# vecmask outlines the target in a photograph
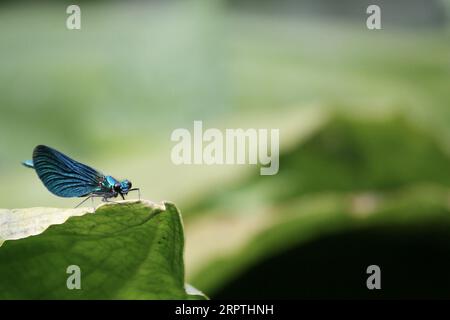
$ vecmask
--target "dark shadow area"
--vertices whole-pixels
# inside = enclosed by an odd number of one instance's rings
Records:
[[[263,261],[230,282],[216,293],[211,295],[211,299],[232,299],[253,298],[257,299],[344,298],[450,298],[450,232],[446,225],[428,224],[405,227],[372,227],[331,236],[282,252]],[[381,290],[367,290],[366,281],[369,276],[366,272],[366,268],[373,263],[381,268]]]

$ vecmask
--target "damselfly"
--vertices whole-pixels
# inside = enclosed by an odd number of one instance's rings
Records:
[[[77,207],[90,198],[101,197],[103,202],[108,202],[108,199],[117,197],[119,194],[124,200],[129,191],[138,191],[140,199],[140,192],[139,188],[132,188],[132,183],[128,180],[119,181],[111,176],[102,174],[102,173],[90,167],[72,159],[60,152],[47,146],[41,145],[37,145],[33,151],[32,160],[23,161],[23,165],[30,168],[34,168],[39,178],[50,192],[61,197],[87,197]]]

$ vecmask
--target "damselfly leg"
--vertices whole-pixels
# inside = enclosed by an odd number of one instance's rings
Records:
[[[81,202],[76,206],[74,207],[77,208],[88,200],[91,199],[92,201],[92,205],[94,208],[94,202],[93,198],[96,197],[100,197],[97,195],[92,195],[94,194],[90,195],[87,197]]]
[[[131,189],[127,192],[133,191],[137,191],[138,193],[138,198],[140,201],[140,189],[138,188],[133,188]]]
[[[109,194],[95,194],[95,193],[86,197],[83,201],[78,204],[75,208],[77,208],[88,200],[91,199],[92,201],[92,205],[94,208],[94,198],[98,198],[102,197],[102,201],[105,202],[114,202],[112,201],[108,201],[108,197],[109,198],[113,196]]]

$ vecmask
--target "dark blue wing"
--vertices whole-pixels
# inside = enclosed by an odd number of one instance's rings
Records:
[[[33,165],[39,177],[48,190],[54,194],[61,197],[79,197],[84,196],[94,191],[98,191],[100,183],[104,177],[104,175],[92,168],[76,161],[70,158],[56,150],[43,145],[38,145],[33,152]]]

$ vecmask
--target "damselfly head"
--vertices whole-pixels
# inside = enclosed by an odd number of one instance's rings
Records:
[[[124,179],[126,180],[121,181],[120,184],[121,193],[126,193],[124,194],[128,193],[128,192],[131,188],[132,187],[132,183],[128,180]]]

